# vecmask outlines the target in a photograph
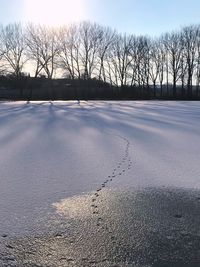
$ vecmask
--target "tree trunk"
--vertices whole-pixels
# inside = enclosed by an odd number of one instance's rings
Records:
[[[176,78],[174,74],[173,81],[173,97],[176,98],[177,93],[176,82]]]
[[[153,93],[155,99],[156,96],[156,83],[154,79],[153,84]]]

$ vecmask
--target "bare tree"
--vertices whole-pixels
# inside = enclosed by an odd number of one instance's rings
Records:
[[[3,57],[5,52],[3,46],[3,44],[0,38],[0,73],[1,75],[5,73],[6,70],[4,64]],[[0,27],[0,36],[1,36],[3,28],[1,24]]]
[[[139,59],[138,46],[139,48],[138,38],[136,36],[132,36],[130,44],[129,56],[133,58],[132,59],[130,65],[130,75],[129,73],[130,79],[130,86],[136,86],[136,84],[139,84],[139,79],[138,81],[139,74],[138,76],[139,63]]]
[[[86,79],[91,79],[95,74],[95,70],[97,76],[98,70],[97,72],[98,59],[97,55],[100,45],[102,38],[102,32],[101,28],[98,24],[94,23],[87,22],[83,22],[79,24],[80,37],[81,41],[80,58],[80,65],[82,70],[83,78]]]
[[[10,24],[2,28],[0,34],[1,52],[1,56],[4,61],[4,67],[6,67],[8,71],[9,71],[13,72],[16,77],[20,77],[23,68],[25,63],[27,60],[24,55],[25,47],[23,28],[22,28],[21,24],[17,23],[13,24]]]
[[[34,77],[36,78],[40,74],[44,67],[43,62],[41,59],[41,54],[40,56],[41,50],[41,43],[38,35],[37,28],[34,24],[28,24],[26,28],[25,40],[27,49],[26,50],[26,54],[29,59],[30,59],[32,68],[33,68],[34,72]]]
[[[79,60],[80,62],[80,44],[81,46],[80,38],[79,29],[77,25],[74,24],[69,26],[69,27],[65,26],[60,29],[59,36],[60,47],[59,64],[60,68],[66,73],[66,75],[72,79],[78,78],[79,79],[81,78],[81,74],[80,65]]]
[[[107,71],[105,65],[106,57],[110,50],[110,48],[114,40],[116,35],[115,31],[112,31],[110,28],[106,27],[99,27],[99,36],[100,40],[98,49],[97,54],[97,55],[99,59],[99,64],[98,68],[99,70],[98,79],[103,81],[106,82],[107,78]]]
[[[168,63],[169,73],[170,73],[172,77],[173,89],[173,96],[176,97],[177,91],[177,83],[179,80],[181,76],[182,66],[182,61],[181,61],[183,50],[183,46],[181,40],[181,36],[179,32],[173,32],[170,34],[166,33],[164,38],[165,42],[165,46],[167,50],[168,58]]]
[[[140,36],[138,39],[138,74],[139,88],[142,84],[143,91],[146,87],[149,92],[149,83],[150,77],[149,73],[150,59],[150,40],[148,37],[144,36]]]
[[[154,97],[156,97],[156,86],[157,80],[159,76],[161,61],[161,56],[159,52],[159,44],[157,40],[151,40],[150,45],[150,52],[149,69],[149,76],[153,84],[153,87]]]
[[[54,74],[57,67],[57,58],[59,54],[60,49],[59,51],[58,33],[57,29],[45,26],[38,25],[38,26],[29,24],[27,28],[26,42],[27,48],[27,52],[29,56],[35,64],[35,77],[36,77],[42,72],[40,71],[44,71],[48,78],[52,78]]]
[[[200,80],[200,25],[197,25],[198,29],[197,42],[197,48],[196,63],[196,67],[195,71],[196,75],[195,74],[196,78],[196,94],[197,98],[199,96]]]
[[[166,52],[165,47],[162,41],[163,40],[159,38],[158,41],[158,51],[157,51],[159,55],[160,64],[159,65],[159,76],[160,90],[160,94],[162,98],[163,95],[163,87],[164,77],[166,70],[166,60],[167,60],[166,56]]]
[[[109,60],[112,65],[114,75],[116,84],[121,86],[122,87],[128,85],[131,81],[130,76],[131,62],[133,61],[133,57],[131,55],[132,40],[133,36],[129,35],[130,36],[125,35],[121,35],[117,34],[111,45],[110,58]]]
[[[199,28],[196,26],[192,25],[192,26],[185,27],[183,28],[181,33],[181,37],[183,44],[183,51],[185,58],[186,62],[187,82],[188,96],[191,96],[192,94],[192,88],[193,84],[192,81],[195,68],[197,52],[197,41],[198,41],[197,37],[199,33]]]

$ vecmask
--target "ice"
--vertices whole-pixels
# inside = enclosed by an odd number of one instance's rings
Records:
[[[132,161],[132,168],[125,172],[122,179],[116,178],[109,187],[118,188],[171,187],[200,189],[200,181],[199,177],[200,169],[200,144],[199,140],[200,132],[200,107],[199,102],[191,102],[131,101],[71,101],[38,101],[22,102],[0,102],[0,233],[14,235],[34,228],[36,223],[53,209],[53,204],[65,199],[95,191],[102,183],[122,158],[128,141],[130,143],[129,154]]]

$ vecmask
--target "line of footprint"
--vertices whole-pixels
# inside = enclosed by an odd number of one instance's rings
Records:
[[[107,231],[110,239],[114,246],[115,245],[117,244],[117,239],[113,232],[109,227],[105,221],[101,216],[100,212],[98,208],[97,200],[101,197],[101,192],[115,179],[122,176],[127,171],[131,169],[133,163],[129,154],[130,144],[129,140],[121,136],[117,136],[120,138],[126,143],[126,146],[124,154],[121,159],[117,164],[117,165],[113,170],[110,175],[108,175],[104,181],[102,183],[96,190],[91,199],[91,204],[92,214],[97,217],[96,220],[96,225],[99,229],[103,229]],[[96,266],[96,264],[104,264],[110,260],[106,258],[103,258],[99,261],[95,260],[97,259],[82,258],[81,261],[82,266]],[[72,258],[65,258],[65,257],[60,259],[61,262],[66,262],[71,265],[69,266],[74,266],[75,263],[76,265],[76,260]],[[120,245],[119,242],[118,245]],[[114,263],[114,258],[113,261]]]
[[[91,204],[92,214],[97,217],[96,224],[98,228],[106,230],[109,234],[108,235],[110,239],[114,246],[117,242],[117,239],[113,232],[102,217],[101,216],[99,209],[99,204],[97,204],[97,200],[101,197],[101,192],[115,179],[122,176],[127,171],[131,169],[133,163],[129,154],[130,144],[129,140],[123,137],[119,136],[118,137],[122,139],[126,142],[126,146],[124,154],[122,157],[122,159],[118,162],[116,167],[115,167],[110,175],[108,175],[101,185],[95,192],[92,196],[91,200]]]

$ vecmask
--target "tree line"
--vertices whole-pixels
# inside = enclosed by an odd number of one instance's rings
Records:
[[[137,36],[129,34],[122,34],[108,27],[103,26],[96,23],[86,22],[79,22],[81,23],[57,27],[52,27],[32,24],[22,25],[19,23],[15,23],[4,26],[0,25],[0,75],[12,75],[18,79],[29,71],[34,78],[43,77],[50,79],[57,77],[64,77],[71,80],[89,80],[93,79],[109,84],[122,90],[127,87],[139,89],[141,94],[149,92],[153,97],[167,95],[176,98],[178,93],[186,97],[199,97],[200,79],[200,25],[191,25],[169,33],[165,33],[158,37],[154,38],[147,36]]]

